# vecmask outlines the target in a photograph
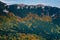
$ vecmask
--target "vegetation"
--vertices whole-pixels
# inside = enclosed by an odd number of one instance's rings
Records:
[[[17,8],[19,5],[16,4],[12,5],[6,5],[5,3],[1,2],[0,3],[0,40],[60,40],[60,8],[48,6],[41,6],[41,4],[39,8],[37,5],[32,8],[30,6],[26,5],[25,6],[18,9]],[[21,6],[22,5],[20,5],[20,6]],[[26,7],[27,7],[27,8],[26,9]],[[43,7],[45,8],[42,8]],[[23,9],[22,10],[22,8],[23,8]],[[5,11],[4,12],[4,10],[5,10]],[[12,12],[14,13],[11,13]]]
[[[5,16],[0,16],[0,40],[51,40],[49,39],[54,40],[60,40],[59,36],[60,38],[59,34],[60,36],[60,27],[58,25],[54,25],[52,22],[52,19],[48,16],[47,15],[45,20],[44,17],[46,16],[42,17],[38,16],[37,14],[33,14],[31,13],[27,15],[27,16],[23,18],[16,16],[12,13],[9,13]]]

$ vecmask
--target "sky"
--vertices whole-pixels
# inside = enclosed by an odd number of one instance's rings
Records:
[[[60,9],[60,0],[0,0],[1,1],[7,3],[8,5],[15,4],[24,4],[31,5],[35,5],[40,4],[47,5],[55,7],[59,7]]]

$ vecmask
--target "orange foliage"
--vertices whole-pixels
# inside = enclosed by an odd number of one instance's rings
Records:
[[[48,16],[44,16],[41,18],[45,21],[52,21],[52,18]]]
[[[20,18],[18,19],[22,22],[23,21],[32,20],[34,18],[38,20],[48,21],[48,22],[52,21],[52,18],[49,16],[43,15],[45,16],[41,17],[36,14],[33,14],[31,13],[29,14],[25,17],[24,18]]]

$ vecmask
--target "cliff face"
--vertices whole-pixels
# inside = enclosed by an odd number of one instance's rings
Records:
[[[48,6],[40,5],[42,4],[36,5],[26,5],[22,4],[20,5],[16,4],[12,5],[7,5],[4,3],[0,2],[0,40],[60,40],[60,8]]]

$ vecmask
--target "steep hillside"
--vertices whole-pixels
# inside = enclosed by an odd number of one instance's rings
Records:
[[[48,6],[40,5],[42,4],[38,5],[29,5],[31,6],[25,5],[21,5],[23,4],[19,5],[15,4],[16,5],[7,5],[4,3],[0,2],[0,40],[60,40],[60,8]]]
[[[50,40],[51,39],[51,40],[54,40],[55,39],[57,40],[57,39],[59,40],[59,37],[60,37],[60,27],[58,25],[55,25],[51,21],[46,21],[46,20],[44,20],[43,18],[38,16],[38,15],[35,14],[30,14],[23,18],[20,18],[20,17],[15,16],[13,13],[8,13],[7,16],[0,16],[0,36],[1,36],[1,40],[2,40],[2,38],[4,38],[3,40],[6,40],[8,38],[8,40],[10,39],[10,37],[12,35],[12,39],[11,40],[14,40],[15,38],[16,37],[16,40],[17,40],[17,39],[19,36],[17,36],[18,35],[21,35],[17,33],[24,33],[24,34],[28,34],[28,37],[29,35],[34,34],[38,36],[37,38],[40,38],[40,39],[38,39],[39,40],[41,39],[41,40],[44,39],[45,40],[45,39],[48,40],[49,39]],[[23,38],[26,37],[24,36]],[[23,34],[21,34],[22,36]],[[10,35],[10,34],[12,34]],[[15,34],[13,35],[13,34]],[[14,36],[14,35],[16,35]],[[5,37],[7,37],[5,38]],[[31,39],[32,40],[32,38]],[[27,35],[26,35],[27,36]],[[33,36],[33,35],[32,35]],[[17,37],[16,36],[17,36]],[[57,37],[57,38],[56,38]],[[19,39],[20,40],[20,39]],[[28,39],[29,40],[29,39]],[[37,40],[37,39],[36,39]]]
[[[45,16],[50,16],[51,17],[53,21],[51,21],[55,24],[59,25],[60,27],[60,20],[59,22],[60,18],[60,8],[55,7],[47,6],[41,4],[35,5],[31,5],[19,4],[8,5],[2,2],[0,2],[0,6],[1,4],[0,9],[0,15],[4,15],[3,16],[7,14],[5,13],[13,12],[15,15],[23,18],[24,17],[28,14],[31,13],[36,14],[40,16],[47,15]]]

